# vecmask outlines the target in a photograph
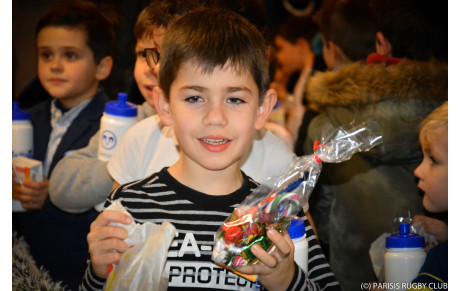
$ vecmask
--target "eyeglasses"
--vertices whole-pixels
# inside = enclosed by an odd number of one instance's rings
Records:
[[[144,53],[145,53],[148,66],[152,69],[154,69],[155,65],[158,64],[158,63],[160,59],[160,54],[156,48],[146,48],[145,50],[144,48]]]

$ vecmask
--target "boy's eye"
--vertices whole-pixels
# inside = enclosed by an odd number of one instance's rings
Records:
[[[40,54],[40,58],[46,61],[48,61],[52,59],[53,57],[52,53],[48,52],[41,52]]]
[[[186,102],[193,103],[197,103],[202,101],[203,99],[199,96],[189,96],[191,97],[187,97],[185,100]]]
[[[231,97],[227,99],[228,104],[229,103],[238,104],[245,103],[245,101],[240,98],[236,97]]]
[[[146,54],[144,50],[136,52],[137,57],[140,58],[144,58],[144,59],[146,58]]]
[[[431,156],[428,156],[429,159],[433,165],[435,165],[439,164],[439,161],[437,159],[430,155]]]
[[[74,52],[68,51],[70,52],[65,52],[65,57],[69,60],[76,60],[77,58],[77,54]]]

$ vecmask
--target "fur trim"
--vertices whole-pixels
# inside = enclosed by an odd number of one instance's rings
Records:
[[[319,110],[328,105],[341,106],[347,106],[352,104],[359,105],[363,105],[371,103],[377,103],[383,100],[399,100],[418,99],[430,101],[446,101],[448,96],[447,92],[448,84],[448,75],[447,64],[433,61],[417,65],[402,61],[401,63],[387,67],[383,64],[365,65],[359,62],[348,65],[341,68],[337,71],[327,72],[318,72],[309,80],[306,92],[311,108]]]
[[[61,286],[62,282],[52,282],[52,281],[48,273],[43,267],[37,268],[36,264],[29,252],[28,246],[23,237],[17,238],[16,233],[13,233],[12,262],[12,290],[23,291],[35,290],[54,291],[66,291],[65,287]]]

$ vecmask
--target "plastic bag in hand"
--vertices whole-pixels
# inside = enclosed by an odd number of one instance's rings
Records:
[[[128,236],[125,241],[128,245],[128,249],[124,252],[118,265],[111,265],[104,289],[112,291],[127,290],[167,290],[168,278],[163,275],[164,267],[166,262],[168,250],[176,232],[175,227],[167,221],[164,221],[161,226],[150,222],[142,224],[138,224],[133,221],[130,225],[126,225],[115,223],[110,224],[125,228],[128,232]],[[119,200],[115,200],[106,210],[120,211],[131,216],[121,204]]]
[[[376,122],[362,123],[356,126],[351,125],[338,128],[329,128],[325,129],[320,143],[315,143],[314,154],[298,157],[281,176],[269,178],[246,198],[223,223],[216,235],[212,258],[216,263],[233,270],[237,267],[257,263],[257,259],[252,253],[250,249],[253,244],[257,243],[264,249],[268,251],[273,245],[267,237],[266,231],[272,227],[281,232],[288,228],[293,217],[299,213],[303,205],[307,203],[310,196],[321,172],[322,162],[337,163],[345,161],[351,158],[353,154],[368,150],[382,142],[381,130]]]

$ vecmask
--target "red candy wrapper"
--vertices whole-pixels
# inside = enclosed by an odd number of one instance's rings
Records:
[[[267,230],[273,228],[281,232],[288,228],[293,218],[299,213],[311,194],[321,171],[322,162],[337,163],[350,159],[355,153],[369,150],[382,142],[381,130],[376,122],[367,122],[355,126],[351,125],[343,127],[325,129],[320,143],[315,143],[314,154],[300,157],[293,161],[281,176],[269,178],[247,197],[224,222],[217,232],[212,258],[217,264],[232,270],[240,266],[257,263],[258,259],[252,253],[250,249],[253,244],[257,243],[264,249],[268,251],[272,248],[272,243],[267,237]]]

